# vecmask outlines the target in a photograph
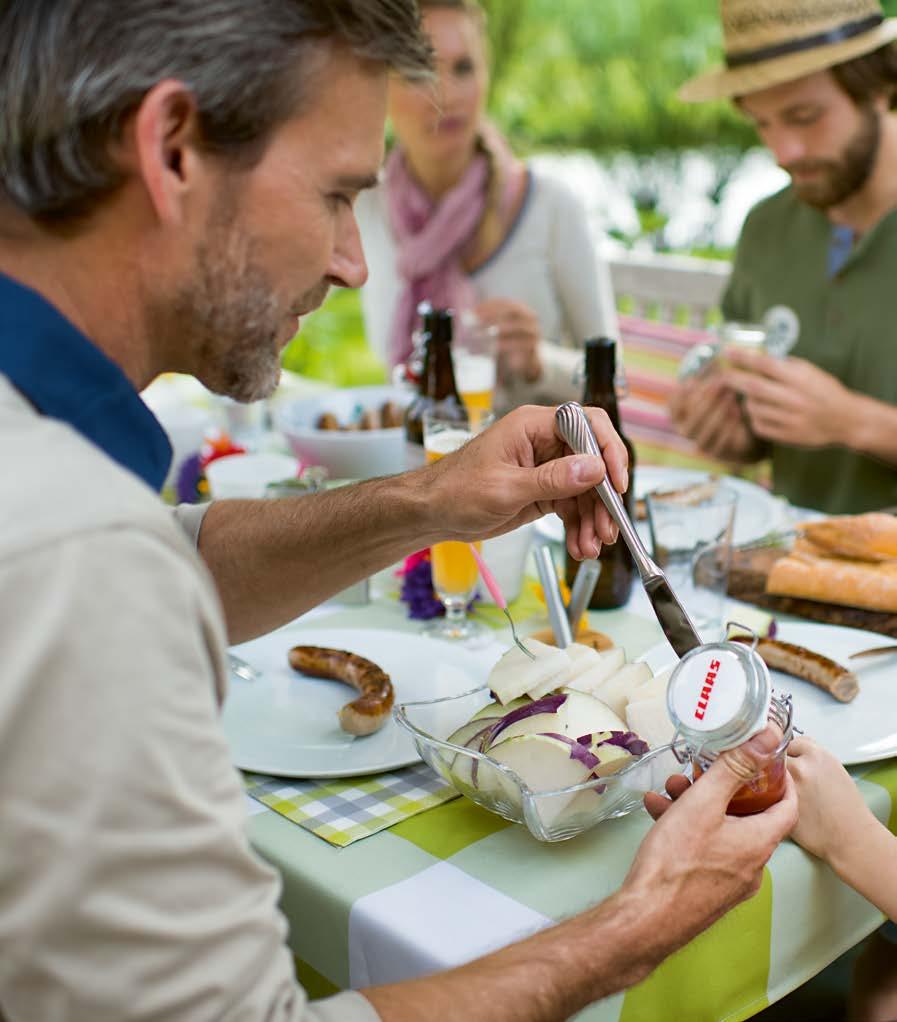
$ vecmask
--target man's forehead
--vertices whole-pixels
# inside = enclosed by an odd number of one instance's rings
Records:
[[[784,83],[741,96],[738,102],[742,110],[749,114],[774,111],[783,111],[789,108],[820,101],[838,91],[838,85],[831,71],[825,70]]]

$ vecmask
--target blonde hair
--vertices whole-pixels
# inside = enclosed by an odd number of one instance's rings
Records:
[[[484,212],[473,238],[471,247],[473,251],[491,253],[497,249],[504,237],[505,227],[501,202],[505,189],[505,183],[499,149],[506,145],[496,128],[486,121],[477,136],[475,149],[487,159],[488,173],[487,195]],[[419,8],[422,15],[429,9],[457,10],[469,16],[479,30],[484,47],[487,64],[489,59],[488,21],[486,10],[475,0],[419,0]]]

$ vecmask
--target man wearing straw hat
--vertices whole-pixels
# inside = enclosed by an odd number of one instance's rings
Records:
[[[794,346],[789,357],[728,350],[725,368],[714,368],[679,386],[670,406],[676,426],[711,456],[748,463],[771,453],[775,489],[795,504],[840,514],[897,505],[897,369],[893,368],[897,321],[891,306],[897,274],[897,101],[897,19],[885,18],[877,0],[721,0],[726,65],[686,82],[678,96],[688,102],[731,98],[755,126],[760,137],[792,180],[787,188],[756,206],[745,223],[722,306],[725,319],[762,323]]]

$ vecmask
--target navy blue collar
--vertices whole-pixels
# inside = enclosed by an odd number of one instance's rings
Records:
[[[162,487],[171,462],[172,450],[166,434],[119,366],[111,360],[39,294],[0,273],[0,371],[43,415],[64,421],[125,468],[130,470],[157,491]]]

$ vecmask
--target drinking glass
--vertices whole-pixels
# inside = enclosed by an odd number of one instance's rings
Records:
[[[666,574],[673,589],[679,597],[704,641],[717,641],[721,638],[731,556],[732,535],[737,499],[736,492],[720,484],[713,495],[697,504],[687,506],[657,494],[647,494],[646,501],[649,524],[653,545],[653,557]]]
[[[457,317],[452,347],[452,354],[457,390],[471,417],[475,422],[477,414],[491,411],[493,402],[496,378],[498,328],[484,323],[472,311],[466,310]]]
[[[477,587],[478,569],[467,542],[446,541],[432,545],[431,559],[434,590],[445,608],[445,617],[432,619],[423,629],[425,633],[434,637],[472,642],[484,639],[490,633],[482,624],[467,618],[467,606]],[[436,411],[427,411],[424,415],[424,446],[427,463],[432,463],[460,448],[492,422],[491,412],[475,409],[470,412],[462,411],[449,418]],[[483,549],[478,541],[477,548]]]

